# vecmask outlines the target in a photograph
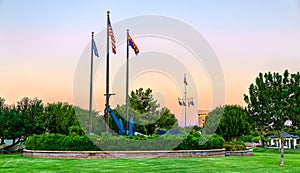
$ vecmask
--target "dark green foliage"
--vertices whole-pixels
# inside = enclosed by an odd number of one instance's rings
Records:
[[[0,98],[0,120],[1,124],[0,131],[1,143],[3,143],[4,139],[12,139],[13,143],[7,146],[2,150],[6,150],[10,151],[12,147],[24,141],[29,135],[36,134],[40,134],[44,132],[44,125],[45,119],[44,112],[44,108],[41,100],[36,98],[32,99],[25,97],[16,103],[18,104],[9,106],[4,103],[4,99]]]
[[[159,105],[156,100],[155,101],[152,94],[152,90],[149,88],[144,91],[143,88],[140,88],[134,92],[133,90],[131,93],[129,99],[131,107],[135,110],[142,114],[145,113],[155,113],[156,109],[160,106]]]
[[[178,145],[175,149],[178,150],[197,150],[214,149],[219,149],[223,148],[225,141],[221,136],[215,134],[211,136],[206,135],[202,135],[195,133],[196,134],[192,134],[188,135],[186,139],[184,139],[182,143]],[[205,142],[202,142],[203,141]]]
[[[138,116],[134,119],[136,126],[137,130],[141,133],[152,135],[155,130],[155,127],[160,117],[158,109],[160,106],[157,102],[153,97],[152,92],[153,91],[149,88],[144,91],[144,90],[145,89],[141,88],[135,91],[132,91],[129,97],[130,107],[134,110],[138,112]]]
[[[84,132],[81,127],[77,125],[72,125],[74,126],[69,127],[69,135],[73,135],[74,136],[78,135],[79,136],[83,136],[84,134]]]
[[[41,100],[37,98],[30,99],[26,97],[24,97],[14,105],[9,106],[4,103],[4,99],[0,97],[0,131],[1,143],[2,145],[5,139],[13,139],[13,144],[5,147],[4,150],[8,150],[18,144],[25,141],[29,135],[37,134],[42,134],[46,132],[54,133],[69,134],[69,127],[74,126],[74,125],[79,126],[75,112],[73,106],[66,103],[53,103],[49,104],[45,107]]]
[[[187,136],[183,135],[172,135],[168,134],[160,136],[155,136],[149,137],[139,136],[125,137],[113,136],[110,134],[104,133],[100,136],[94,135],[86,135],[82,136],[74,135],[51,134],[33,135],[29,137],[25,143],[26,149],[33,150],[50,150],[73,151],[92,151],[99,150],[116,151],[120,150],[127,151],[137,150],[135,151],[160,150],[169,150],[173,149],[178,150],[194,150],[213,149],[222,148],[225,142],[223,138],[217,135],[207,136],[202,136],[199,134],[192,134]],[[202,140],[206,142],[205,144],[201,144]]]
[[[46,127],[48,133],[55,133],[66,134],[66,136],[69,132],[69,127],[75,125],[79,126],[79,121],[78,123],[74,108],[73,106],[68,104],[69,103],[63,103],[59,102],[57,103],[53,103],[47,104],[47,106],[45,108],[45,115],[47,118],[45,122],[45,129]]]
[[[253,136],[251,135],[246,135],[241,137],[241,141],[246,142],[252,142],[252,140]]]
[[[31,99],[27,98],[29,97],[25,97],[18,101],[16,107],[12,109],[16,109],[19,112],[21,117],[20,118],[22,122],[20,125],[24,128],[21,129],[21,135],[25,137],[29,136],[33,134],[40,134],[44,133],[45,130],[44,125],[46,119],[47,119],[44,115],[44,106],[42,102],[43,101],[37,98]]]
[[[249,95],[244,95],[244,99],[247,104],[247,109],[249,113],[249,119],[254,128],[257,128],[261,133],[262,137],[266,131],[274,131],[281,141],[281,143],[284,143],[284,139],[282,135],[283,131],[287,132],[292,129],[299,128],[300,122],[300,76],[299,72],[295,74],[290,74],[286,69],[282,76],[280,73],[273,73],[269,72],[264,74],[260,73],[258,77],[256,78],[255,83],[250,85],[249,90]],[[284,165],[284,148],[282,144],[281,165]]]
[[[196,150],[200,149],[200,144],[199,142],[200,138],[200,134],[192,134],[188,135],[186,139],[184,139],[182,143],[178,145],[175,149],[178,150]]]
[[[218,127],[220,123],[222,116],[224,112],[224,107],[219,107],[213,110],[213,111],[209,113],[209,115],[205,121],[205,125],[202,131],[202,134],[210,135],[214,134]]]
[[[258,143],[262,138],[261,136],[256,136],[252,138],[251,141],[254,142]]]
[[[220,123],[217,129],[216,128],[216,133],[222,136],[226,141],[235,140],[239,139],[242,135],[245,135],[249,133],[249,128],[250,128],[249,124],[247,120],[248,116],[248,112],[245,109],[238,105],[224,105],[226,106],[219,107],[210,112],[208,116],[209,117],[213,119],[215,119],[211,117],[218,117],[222,116]],[[221,116],[220,113],[224,113]]]
[[[83,131],[88,132],[89,116],[89,110],[86,110],[76,106],[74,106],[74,109],[79,123],[83,130]],[[104,118],[101,116],[97,116],[98,112],[93,111],[92,114],[92,133],[100,135],[101,133],[105,131],[105,127]],[[112,124],[111,122],[110,125]]]
[[[160,117],[158,121],[157,122],[157,126],[158,128],[162,128],[168,130],[170,129],[178,126],[178,122],[174,114],[169,111],[171,110],[165,107],[163,107],[160,112]]]
[[[226,151],[239,151],[246,150],[246,147],[244,143],[242,142],[231,142],[233,143],[228,143],[224,144],[224,149],[225,147]]]
[[[292,127],[296,127],[299,125],[300,105],[300,76],[299,72],[296,74],[291,74],[286,70],[283,75],[283,76],[278,73],[273,73],[269,72],[264,74],[260,73],[256,79],[255,84],[251,84],[249,88],[249,95],[244,95],[244,99],[247,104],[247,109],[250,114],[250,120],[254,127],[258,128],[262,131],[270,130],[278,132],[281,132],[288,129]],[[291,121],[292,124],[288,126],[285,125],[286,121]]]
[[[60,134],[44,134],[40,135],[33,135],[29,137],[28,138],[25,143],[25,145],[26,149],[31,150],[44,150],[63,151],[92,151],[99,150],[89,139],[87,136],[80,136],[76,135],[72,136],[68,135],[68,136]]]
[[[157,128],[164,129],[168,130],[174,127],[178,127],[178,123],[175,115],[171,113],[169,109],[165,107],[159,109],[160,105],[153,97],[152,90],[148,88],[145,90],[142,88],[139,89],[130,93],[129,100],[130,104],[129,109],[129,118],[133,116],[134,124],[134,131],[148,135],[152,135]],[[115,113],[118,119],[121,118],[123,122],[124,128],[126,123],[126,109],[125,104],[121,106],[117,106],[114,110],[114,114]],[[110,126],[114,131],[118,133],[118,130],[113,120],[110,120]]]
[[[167,135],[155,138],[156,137],[147,137],[147,138],[142,136],[126,137],[111,136],[107,134],[96,139],[96,143],[98,147],[104,150],[116,151],[120,150],[125,151],[141,151],[162,150],[170,150],[174,148],[182,141],[180,137],[170,137],[170,135]]]
[[[299,138],[300,136],[300,130],[298,129],[293,132],[291,133],[298,136]]]

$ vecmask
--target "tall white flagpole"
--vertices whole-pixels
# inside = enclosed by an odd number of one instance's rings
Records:
[[[92,132],[92,98],[93,82],[93,53],[94,55],[93,50],[94,48],[93,47],[94,32],[92,32],[91,50],[91,65],[90,80],[90,89],[89,104],[89,120],[88,127],[89,125],[88,132],[90,135]]]

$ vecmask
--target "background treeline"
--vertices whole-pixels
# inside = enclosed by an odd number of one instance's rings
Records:
[[[6,145],[4,150],[8,150],[12,147],[18,144],[23,142],[30,136],[34,134],[37,135],[46,133],[51,134],[57,134],[68,135],[71,127],[83,128],[85,132],[88,128],[87,124],[88,120],[88,111],[71,105],[67,103],[60,103],[62,102],[44,104],[42,100],[35,98],[31,99],[27,97],[23,98],[15,104],[9,105],[5,103],[5,99],[0,97],[0,139],[1,137],[0,145],[4,144],[5,139],[9,139],[13,141],[11,145]],[[97,117],[95,112],[93,112],[93,131],[100,133],[101,130],[99,125],[101,121],[103,121],[101,117]]]

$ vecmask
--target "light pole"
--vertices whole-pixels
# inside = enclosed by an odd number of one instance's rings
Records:
[[[185,88],[184,93],[184,97],[180,98],[179,96],[178,99],[179,106],[184,106],[184,127],[186,127],[186,107],[189,106],[187,107],[192,106],[194,106],[193,97],[189,98],[187,96],[187,91],[186,91],[188,83],[187,82],[186,78],[186,74],[184,74],[184,84]]]

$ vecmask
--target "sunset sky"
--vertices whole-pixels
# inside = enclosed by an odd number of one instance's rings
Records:
[[[42,0],[0,0],[0,70],[0,97],[6,98],[6,103],[10,104],[15,103],[24,96],[41,98],[45,103],[61,101],[75,104],[74,97],[74,81],[76,70],[81,59],[85,57],[85,50],[90,50],[90,32],[95,31],[97,45],[106,44],[106,38],[101,38],[99,33],[106,28],[106,11],[110,9],[112,26],[127,19],[145,15],[155,15],[169,17],[180,21],[192,27],[202,35],[215,53],[221,66],[225,82],[225,104],[237,104],[244,105],[243,94],[247,93],[248,87],[255,79],[259,72],[275,71],[282,73],[286,68],[291,72],[300,71],[300,1],[296,0],[200,0],[150,1],[141,0],[121,1],[117,0],[105,1],[91,0],[87,1],[77,0]],[[188,93],[198,102],[194,108],[189,108],[189,114],[194,114],[199,109],[212,109],[212,95],[217,94],[212,91],[209,76],[205,70],[205,65],[196,65],[192,59],[184,59],[185,50],[177,45],[158,38],[147,38],[135,37],[134,28],[130,28],[132,31],[131,35],[140,49],[140,55],[136,56],[131,52],[131,58],[133,65],[136,61],[140,61],[139,66],[143,62],[142,58],[151,58],[151,49],[155,46],[168,55],[176,56],[179,63],[183,64],[188,71],[176,74],[172,72],[168,74],[164,71],[146,71],[132,79],[130,85],[131,90],[141,87],[151,87],[154,91],[155,98],[172,110],[177,116],[182,118],[182,110],[177,103],[177,98],[183,95],[183,73],[189,74],[188,83],[193,78],[195,85],[188,85]],[[123,76],[120,81],[115,78],[125,62],[125,49],[120,40],[116,40],[119,44],[117,51],[121,53],[111,57],[112,73],[111,79],[113,92],[118,92],[116,96],[112,101],[112,106],[123,104],[125,91]],[[94,108],[103,112],[105,85],[104,73],[105,69],[105,59],[102,57],[95,59],[96,71],[94,95],[95,99]],[[80,102],[80,106],[87,107],[88,95],[84,94],[87,97]],[[182,78],[182,84],[174,83],[175,78]],[[89,64],[90,57],[86,56],[87,64]],[[157,26],[163,30],[165,26]],[[172,67],[172,63],[164,65]],[[192,117],[190,124],[194,122]],[[89,67],[87,66],[87,75]],[[146,68],[148,64],[144,64]]]

